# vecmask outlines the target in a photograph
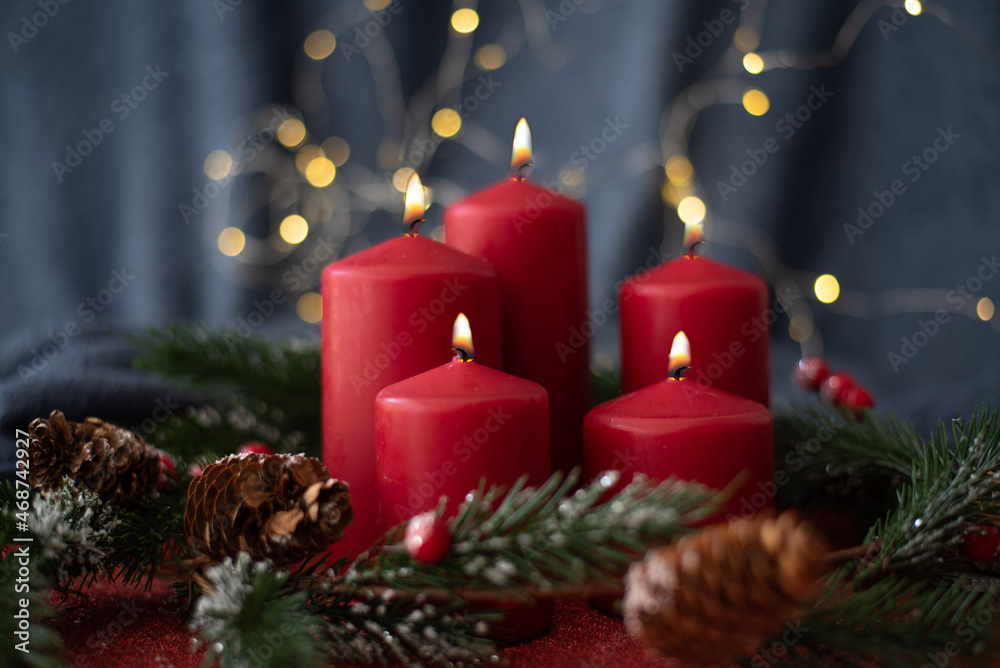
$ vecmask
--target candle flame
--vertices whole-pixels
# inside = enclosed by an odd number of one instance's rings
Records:
[[[683,247],[685,252],[690,253],[693,257],[693,247],[704,240],[704,226],[699,222],[697,223],[686,223],[684,236]]]
[[[668,375],[672,375],[681,369],[690,366],[691,358],[690,343],[685,333],[681,330],[674,337],[669,355],[669,360]]]
[[[453,325],[452,348],[465,361],[471,361],[474,357],[474,348],[472,338],[470,323],[464,313],[459,313]]]
[[[418,174],[413,173],[408,181],[405,194],[404,219],[404,225],[411,225],[423,219],[425,208],[425,196],[424,189]]]
[[[511,162],[511,169],[518,172],[525,167],[532,165],[532,142],[530,129],[526,120],[523,116],[518,122],[515,129]]]

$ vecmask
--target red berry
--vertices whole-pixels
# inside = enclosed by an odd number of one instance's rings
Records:
[[[412,517],[407,524],[403,544],[410,557],[417,561],[425,563],[435,563],[441,560],[450,550],[452,540],[450,531],[444,520],[437,516],[435,512],[431,511]]]
[[[157,481],[158,488],[167,489],[172,485],[173,480],[176,476],[176,462],[170,454],[161,450],[158,450],[160,469]]]
[[[793,375],[795,381],[802,387],[809,390],[818,391],[822,383],[829,376],[829,367],[827,363],[823,358],[816,356],[811,356],[800,359],[796,366]]]
[[[203,467],[199,464],[191,464],[188,468],[188,473],[193,477],[200,475],[203,471]]]
[[[874,406],[874,401],[870,392],[866,389],[860,386],[855,386],[848,389],[843,393],[840,405],[856,416],[861,414],[866,410],[871,410]]]
[[[979,524],[966,528],[963,532],[963,542],[961,546],[961,552],[967,559],[978,562],[983,562],[995,556],[1000,545],[1000,533],[995,526]]]
[[[270,455],[274,454],[273,450],[264,443],[255,441],[244,444],[238,451],[239,454],[259,454]]]
[[[5,559],[8,555],[8,554],[16,549],[16,545],[4,545],[0,550],[0,558]]]
[[[856,386],[856,382],[850,374],[843,372],[838,372],[829,375],[821,384],[820,395],[822,399],[832,404],[843,404],[843,394],[849,389]]]

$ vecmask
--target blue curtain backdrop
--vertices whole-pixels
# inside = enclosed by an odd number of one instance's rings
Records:
[[[3,153],[0,169],[0,433],[7,454],[16,429],[57,407],[77,419],[91,414],[133,425],[150,416],[170,390],[127,369],[132,350],[107,334],[182,318],[221,326],[240,322],[279,289],[283,298],[258,331],[319,335],[296,314],[296,297],[317,285],[318,273],[301,264],[355,251],[401,232],[397,213],[379,209],[392,169],[378,159],[388,140],[406,142],[427,129],[400,125],[398,109],[442,92],[446,106],[463,105],[463,141],[444,140],[421,172],[436,194],[427,225],[440,224],[441,203],[501,178],[515,121],[524,114],[531,123],[536,149],[533,179],[553,183],[569,164],[584,178],[570,183],[589,210],[590,298],[595,307],[612,295],[612,285],[645,265],[655,249],[678,252],[682,228],[662,201],[663,170],[659,144],[662,113],[677,93],[709,74],[732,42],[735,23],[725,19],[755,9],[753,0],[694,2],[654,0],[509,0],[479,3],[480,25],[465,43],[449,37],[449,16],[460,3],[395,0],[389,13],[375,16],[360,1],[288,3],[228,0],[159,3],[16,0],[0,6],[0,110]],[[863,27],[851,52],[834,68],[777,69],[744,78],[769,96],[769,113],[752,117],[737,103],[707,108],[691,135],[691,159],[709,211],[709,254],[762,273],[761,258],[787,266],[792,277],[831,273],[839,279],[844,296],[828,307],[805,295],[832,366],[849,371],[873,391],[880,408],[892,408],[922,425],[996,399],[1000,356],[998,322],[968,317],[973,301],[1000,297],[997,269],[1000,154],[1000,69],[991,48],[1000,44],[1000,6],[989,0],[939,2],[968,28],[972,41],[928,12],[916,17],[883,5]],[[262,240],[259,263],[227,258],[216,248],[219,229],[236,224],[250,237],[264,237],[270,221],[261,212],[260,191],[289,170],[256,129],[284,115],[301,115],[318,136],[342,136],[351,150],[338,178],[357,183],[368,177],[381,194],[334,200],[330,223],[291,254],[272,262]],[[855,3],[812,0],[774,0],[767,5],[759,50],[823,51],[831,44]],[[455,50],[489,43],[507,44],[508,61],[496,71],[458,71],[460,86],[441,92],[426,85]],[[772,327],[772,383],[777,401],[798,396],[786,379],[800,352],[782,316]],[[252,169],[219,188],[204,174],[206,155],[224,148]],[[312,62],[303,54],[304,37],[323,27],[337,34],[338,48],[327,60]],[[613,320],[597,330],[595,347],[600,355],[617,355],[617,323]],[[777,148],[742,181],[736,173],[766,145]],[[600,154],[584,149],[611,127]],[[35,357],[50,343],[60,351],[51,359]],[[912,289],[940,290],[920,298],[917,314]],[[935,307],[948,316],[933,324]]]

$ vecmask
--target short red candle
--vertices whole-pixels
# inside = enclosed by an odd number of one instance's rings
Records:
[[[589,412],[584,422],[584,472],[587,480],[604,470],[615,469],[624,472],[623,482],[630,481],[634,473],[642,473],[658,481],[673,476],[702,483],[716,489],[723,489],[742,473],[749,475],[729,501],[724,512],[745,515],[773,505],[774,481],[772,415],[762,404],[714,388],[708,389],[687,379],[670,378],[595,407]],[[692,336],[692,347],[697,343]]]
[[[377,503],[375,463],[375,396],[384,387],[442,364],[452,356],[447,346],[454,320],[463,311],[478,324],[479,365],[502,366],[502,321],[499,280],[490,264],[432,240],[417,236],[400,236],[329,265],[322,275],[323,312],[322,349],[324,461],[333,474],[349,483],[355,518],[344,539],[334,547],[335,553],[358,555],[388,528],[381,525]]]
[[[626,281],[619,291],[623,392],[631,392],[662,380],[666,372],[672,338],[679,331],[685,331],[691,339],[692,358],[701,362],[687,374],[686,381],[724,390],[768,406],[769,390],[768,351],[768,321],[777,315],[768,309],[766,285],[756,276],[702,257],[683,256]]]
[[[509,485],[526,473],[529,485],[541,485],[550,474],[549,447],[548,397],[544,388],[537,384],[473,362],[456,360],[387,387],[376,397],[376,462],[379,501],[383,523],[387,527],[397,524],[416,514],[436,507],[440,496],[448,496],[447,515],[452,515],[470,490],[476,489],[484,475],[488,484]]]
[[[587,312],[586,217],[582,205],[531,183],[508,179],[449,206],[444,213],[446,244],[490,261],[497,268],[503,291],[504,343],[504,370],[542,385],[549,392],[553,470],[567,471],[581,462],[582,421],[590,402],[589,339]]]

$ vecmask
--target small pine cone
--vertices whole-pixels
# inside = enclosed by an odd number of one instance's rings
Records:
[[[59,410],[51,412],[48,418],[38,418],[32,421],[28,430],[30,468],[29,483],[45,494],[61,487],[64,476],[68,476],[77,483],[98,494],[101,499],[119,505],[127,505],[149,495],[155,495],[160,468],[159,453],[135,433],[94,417],[78,423],[67,420],[64,414]]]
[[[207,466],[189,485],[184,520],[185,532],[190,544],[199,552],[217,561],[246,551],[255,560],[269,559],[278,566],[298,562],[319,552],[342,538],[353,517],[347,483],[331,478],[329,471],[318,459],[297,455],[271,455],[248,453],[227,457]]]
[[[813,592],[821,575],[825,572],[828,547],[822,535],[791,511],[777,517],[759,516],[749,520],[708,527],[680,538],[675,544],[650,550],[643,560],[632,565],[625,579],[624,619],[630,632],[662,654],[683,663],[718,665],[780,630],[784,623],[798,615],[798,600]]]

